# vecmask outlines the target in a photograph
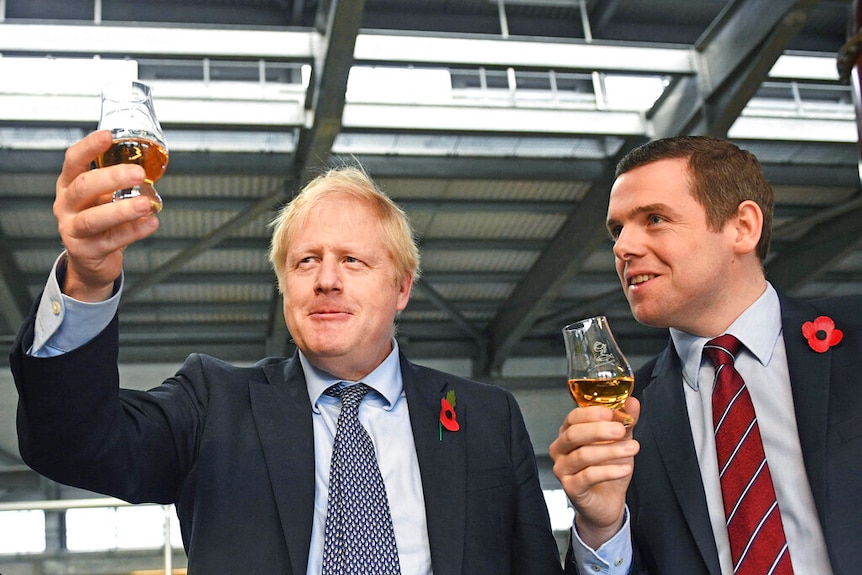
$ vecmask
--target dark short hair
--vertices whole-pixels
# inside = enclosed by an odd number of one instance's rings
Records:
[[[695,199],[704,207],[710,229],[717,232],[734,215],[740,203],[746,200],[753,200],[763,212],[763,225],[756,251],[761,262],[765,260],[769,249],[774,209],[774,193],[763,173],[760,162],[753,154],[724,139],[704,136],[679,136],[651,141],[631,151],[617,163],[615,178],[637,167],[664,159],[687,159],[690,178],[690,190]]]

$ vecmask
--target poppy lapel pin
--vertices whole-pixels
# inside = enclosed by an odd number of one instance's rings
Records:
[[[819,353],[825,353],[829,348],[838,344],[843,338],[843,332],[835,327],[834,321],[829,316],[819,316],[813,321],[805,322],[802,327],[802,333],[812,350]]]
[[[442,442],[442,432],[444,428],[449,431],[456,432],[461,428],[457,420],[455,411],[456,403],[456,398],[454,390],[450,390],[445,396],[441,398],[440,423],[439,427],[440,435],[440,439]]]

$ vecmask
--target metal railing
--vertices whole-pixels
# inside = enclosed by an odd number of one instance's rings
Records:
[[[173,571],[172,565],[173,561],[173,548],[171,544],[171,519],[173,512],[173,505],[143,504],[134,505],[116,498],[94,498],[90,499],[78,499],[8,502],[0,503],[0,512],[19,511],[65,511],[73,509],[113,508],[126,507],[160,506],[163,511],[163,523],[164,543],[163,547],[164,573],[170,575]]]

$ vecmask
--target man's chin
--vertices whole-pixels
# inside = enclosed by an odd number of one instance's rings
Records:
[[[630,307],[632,314],[638,323],[649,327],[658,328],[667,328],[669,327],[667,319],[660,314],[653,310],[644,309],[643,307],[631,305]]]

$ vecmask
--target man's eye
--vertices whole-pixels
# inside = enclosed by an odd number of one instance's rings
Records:
[[[622,229],[622,227],[620,226],[616,226],[608,229],[611,240],[616,241],[619,237],[621,233]]]
[[[649,223],[654,224],[658,224],[663,222],[664,218],[658,215],[651,215],[649,218]]]

